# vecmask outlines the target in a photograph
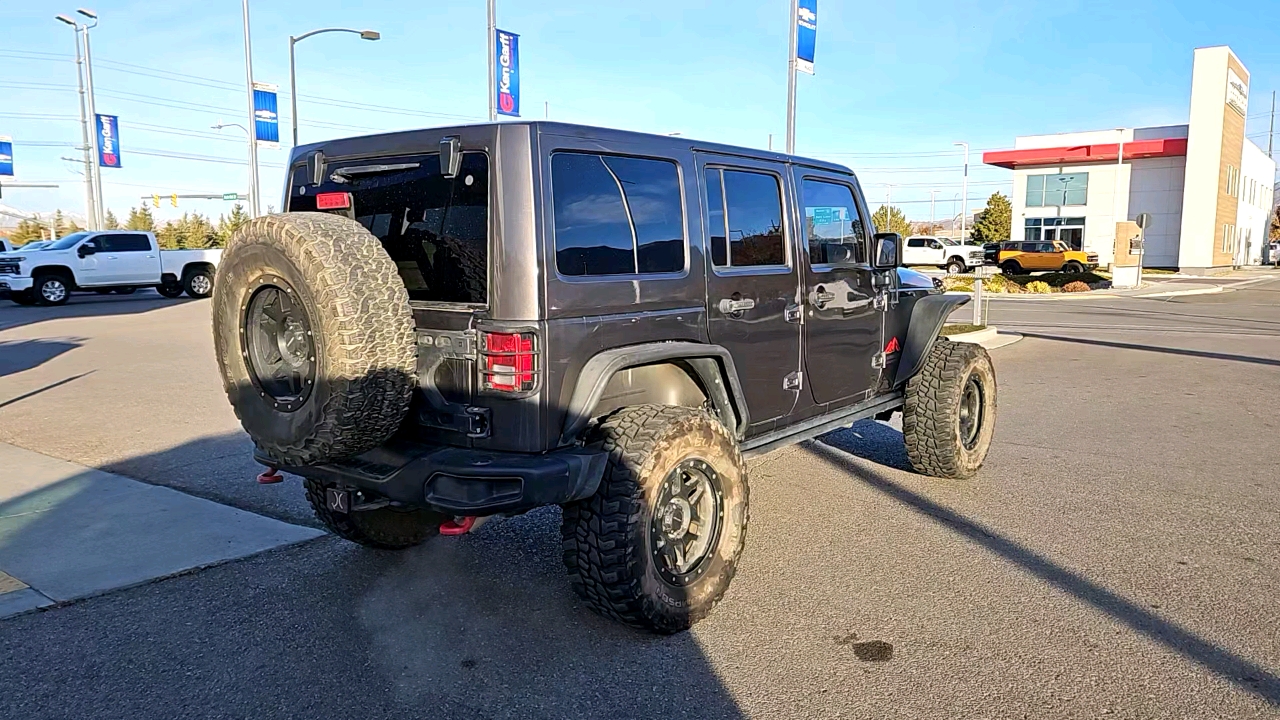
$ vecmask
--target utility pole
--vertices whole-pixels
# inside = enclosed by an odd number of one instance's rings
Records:
[[[105,215],[100,167],[101,151],[97,128],[97,117],[93,78],[89,30],[97,25],[97,16],[80,8],[77,12],[93,20],[93,24],[81,26],[84,48],[85,72],[88,108],[88,120],[93,123],[92,137],[92,161],[91,166],[93,178],[95,202],[94,207],[95,216],[93,221],[96,229],[102,229],[105,222]]]
[[[96,222],[97,216],[93,178],[93,160],[88,122],[86,93],[84,81],[84,65],[80,34],[81,28],[74,19],[66,15],[58,15],[55,19],[73,27],[75,35],[76,64],[80,120],[82,135],[81,151],[84,166],[85,188],[85,213],[86,223],[89,229],[98,229]]]
[[[247,127],[249,150],[249,212],[251,219],[259,216],[258,160],[255,128],[256,124],[254,89],[253,83],[249,5],[248,0],[242,0],[243,29],[245,48],[246,78],[246,86],[248,106],[248,123]]]
[[[490,122],[495,122],[497,118],[496,89],[496,0],[487,0],[487,45],[488,59],[487,63],[488,69],[488,117]]]
[[[935,223],[935,196],[938,191],[935,189],[930,189],[930,208],[931,212],[930,219],[931,231],[933,226]]]
[[[1273,90],[1270,117],[1270,123],[1268,139],[1268,156],[1274,159],[1273,152],[1274,129],[1275,125],[1276,99],[1276,91]]]
[[[789,52],[788,56],[786,113],[787,117],[785,147],[786,154],[794,154],[795,150],[796,75],[796,57],[798,49],[798,17],[799,9],[798,0],[791,0],[790,4],[789,29]]]
[[[962,199],[961,230],[959,239],[961,244],[965,242],[967,215],[967,185],[969,162],[969,146],[967,142],[954,142],[953,146],[963,146],[964,150],[964,165],[962,185]]]

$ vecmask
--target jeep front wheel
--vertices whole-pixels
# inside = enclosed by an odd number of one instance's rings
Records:
[[[562,528],[564,559],[575,591],[596,612],[631,626],[663,634],[683,631],[707,615],[729,587],[745,542],[749,495],[746,468],[734,438],[720,422],[701,409],[646,405],[621,409],[603,420],[593,433],[594,444],[610,455],[605,473],[596,495],[564,506]]]
[[[909,459],[917,472],[937,477],[959,479],[972,477],[984,463],[994,430],[997,401],[996,381],[990,357],[984,348],[975,344],[939,339],[931,350],[921,371],[908,382],[903,417],[903,433]]]

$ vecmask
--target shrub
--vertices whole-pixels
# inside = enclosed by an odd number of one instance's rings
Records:
[[[1074,293],[1077,292],[1086,292],[1092,289],[1089,284],[1081,281],[1075,281],[1066,284],[1061,289],[1062,292]]]
[[[973,278],[968,277],[950,276],[942,277],[943,289],[949,292],[955,291],[970,292],[973,290]]]
[[[1037,294],[1047,294],[1053,292],[1052,288],[1049,284],[1039,280],[1035,280],[1027,284],[1025,288],[1027,292]]]
[[[1016,294],[1025,292],[1024,288],[1016,282],[1005,276],[1001,275],[997,275],[984,279],[984,289],[990,292],[997,293],[1001,293]]]

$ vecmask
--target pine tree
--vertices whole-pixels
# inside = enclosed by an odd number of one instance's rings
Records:
[[[118,220],[112,211],[108,209],[104,222],[106,230],[114,230],[121,229]]]
[[[1007,241],[1011,239],[1012,206],[1008,197],[997,191],[989,197],[986,208],[975,217],[971,234],[973,241],[981,243],[994,243]]]
[[[57,231],[57,235],[60,237],[73,233],[82,231],[84,228],[80,227],[73,221],[66,218],[60,209],[55,211],[54,220],[54,225]]]
[[[154,232],[156,231],[156,226],[154,218],[151,213],[150,209],[144,205],[139,208],[131,208],[129,216],[125,224],[125,229],[132,230]]]
[[[47,238],[47,228],[42,224],[32,220],[23,219],[9,237],[9,239],[16,247]]]
[[[249,221],[249,217],[241,204],[237,203],[233,207],[229,216],[220,216],[215,235],[216,245],[213,247],[224,247],[236,230],[243,226]]]
[[[872,220],[877,232],[891,232],[906,237],[912,234],[911,224],[906,218],[902,210],[896,207],[888,207],[883,205],[873,213]]]

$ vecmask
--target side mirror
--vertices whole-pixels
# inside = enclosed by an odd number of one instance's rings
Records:
[[[872,268],[879,270],[892,269],[901,266],[902,246],[901,236],[896,233],[878,233],[873,236]]]
[[[92,243],[84,243],[78,247],[78,256],[83,258],[97,253],[97,247]]]
[[[440,150],[440,171],[442,176],[446,178],[452,178],[458,175],[461,166],[462,156],[460,145],[460,138],[456,136],[451,136],[442,139],[439,146]]]

